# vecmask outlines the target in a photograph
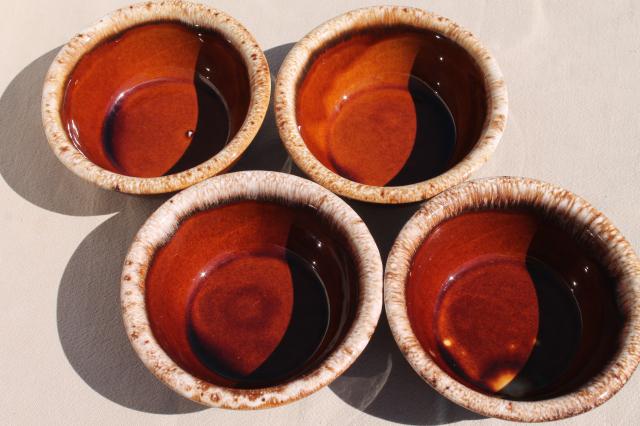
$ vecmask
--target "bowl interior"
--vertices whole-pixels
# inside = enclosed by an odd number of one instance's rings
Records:
[[[247,68],[241,56],[224,37],[215,32],[175,22],[157,22],[133,27],[102,43],[81,58],[69,77],[62,105],[62,121],[71,140],[90,161],[107,170],[127,176],[154,177],[181,172],[204,162],[219,152],[242,126],[248,110],[251,94]]]
[[[483,74],[475,61],[466,50],[442,34],[400,25],[384,26],[379,25],[349,33],[329,42],[314,56],[298,86],[296,98],[296,115],[301,135],[312,154],[328,169],[352,181],[375,186],[394,186],[412,184],[438,176],[462,160],[472,149],[480,137],[487,115],[487,104]]]
[[[268,201],[236,201],[195,213],[182,222],[172,237],[155,254],[145,281],[146,308],[152,332],[160,346],[178,365],[191,374],[216,385],[239,388],[261,388],[280,384],[313,369],[340,343],[354,319],[358,295],[358,276],[351,252],[343,235],[314,209],[307,206],[294,206]]]
[[[442,369],[461,383],[485,394],[516,400],[539,400],[568,393],[575,390],[602,371],[618,350],[624,319],[617,305],[615,278],[598,261],[598,241],[582,230],[573,229],[534,209],[523,207],[510,209],[494,209],[466,212],[442,222],[428,234],[413,258],[406,287],[407,312],[413,330],[424,349]]]

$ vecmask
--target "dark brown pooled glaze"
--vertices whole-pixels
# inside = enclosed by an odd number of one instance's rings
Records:
[[[239,388],[252,388],[276,385],[314,368],[341,340],[354,316],[358,279],[352,259],[340,235],[311,208],[293,207],[267,202],[242,201],[199,212],[184,220],[171,239],[157,251],[146,278],[146,304],[152,332],[160,345],[174,361],[189,373],[214,384]]]
[[[100,45],[83,57],[70,76],[63,102],[62,120],[70,138],[89,160],[107,170],[128,176],[153,177],[176,173],[196,166],[217,154],[241,127],[247,113],[251,94],[247,69],[239,53],[219,34],[178,23],[165,22],[137,26]]]
[[[473,59],[464,49],[442,35],[426,30],[396,27],[366,30],[336,41],[316,57],[300,84],[297,98],[296,115],[301,135],[312,154],[330,170],[352,181],[375,186],[395,186],[412,184],[438,176],[456,164],[468,154],[477,142],[486,119],[486,98],[482,73]]]
[[[615,282],[598,262],[591,249],[560,227],[532,210],[519,209],[515,210],[491,210],[464,213],[440,224],[429,234],[414,257],[406,289],[408,315],[413,330],[422,345],[440,367],[462,383],[484,393],[515,400],[540,400],[573,391],[600,372],[619,348],[618,339],[624,321],[615,303]]]

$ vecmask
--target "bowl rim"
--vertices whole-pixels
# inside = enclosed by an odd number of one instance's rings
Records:
[[[235,409],[255,409],[279,406],[307,396],[332,382],[346,370],[362,352],[370,340],[378,322],[382,308],[383,268],[378,248],[366,225],[354,210],[340,198],[326,189],[306,179],[278,172],[258,171],[244,171],[217,176],[186,189],[168,200],[153,213],[137,233],[125,259],[121,279],[121,304],[126,331],[134,350],[149,370],[168,386],[181,395],[194,401],[208,406]],[[359,278],[359,288],[356,313],[353,322],[343,339],[315,369],[279,385],[257,389],[237,389],[216,385],[195,377],[184,370],[171,359],[156,341],[151,330],[145,306],[145,278],[156,251],[175,233],[181,221],[195,211],[206,210],[222,204],[239,200],[267,200],[292,205],[306,205],[314,208],[346,237],[353,254]]]
[[[239,21],[221,11],[205,5],[181,0],[165,0],[133,4],[116,10],[106,15],[77,35],[61,48],[47,72],[44,83],[41,108],[45,135],[54,153],[65,166],[80,177],[105,189],[134,194],[155,194],[177,191],[226,170],[234,164],[250,144],[260,128],[268,107],[271,88],[270,73],[266,58],[255,39]],[[236,134],[221,151],[206,161],[190,169],[171,175],[147,178],[128,176],[107,170],[95,164],[84,155],[69,138],[61,119],[61,112],[68,78],[84,55],[103,42],[135,26],[159,21],[176,22],[191,26],[197,25],[217,32],[227,39],[235,50],[239,52],[248,70],[251,93],[250,103],[244,122]]]
[[[421,9],[398,6],[376,6],[353,10],[329,20],[311,31],[293,47],[286,57],[278,73],[275,92],[275,106],[277,126],[284,144],[297,166],[315,181],[341,195],[361,201],[390,204],[415,202],[427,199],[448,188],[465,180],[489,158],[501,139],[507,121],[508,105],[506,85],[499,67],[495,59],[473,34],[449,19]],[[366,185],[348,179],[330,170],[313,155],[306,145],[299,131],[296,113],[296,97],[297,87],[304,77],[308,64],[312,61],[315,54],[323,50],[328,44],[346,34],[374,27],[386,26],[394,24],[406,25],[440,33],[465,49],[476,62],[483,74],[487,101],[486,119],[480,136],[472,149],[462,160],[439,176],[415,184],[391,187]]]
[[[549,183],[527,178],[513,177],[497,177],[465,182],[440,194],[424,204],[406,224],[395,241],[386,264],[384,288],[385,308],[392,333],[404,356],[418,374],[438,392],[455,403],[479,414],[513,421],[534,422],[557,420],[581,414],[604,403],[620,390],[630,377],[640,361],[640,262],[632,247],[608,218],[585,200],[569,191]],[[602,264],[618,276],[617,301],[627,317],[621,335],[621,347],[609,364],[597,375],[577,390],[561,396],[539,401],[514,401],[486,395],[469,388],[454,379],[440,368],[422,347],[412,329],[406,309],[405,286],[413,256],[434,227],[445,220],[473,209],[510,207],[515,204],[532,206],[573,226],[580,226],[601,240],[603,248]]]

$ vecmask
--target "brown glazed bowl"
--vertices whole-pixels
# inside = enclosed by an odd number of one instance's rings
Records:
[[[507,92],[500,69],[492,56],[471,33],[448,19],[419,9],[393,6],[381,6],[355,10],[330,20],[312,31],[295,45],[284,60],[277,78],[275,98],[277,124],[282,140],[296,164],[315,181],[341,195],[359,200],[378,203],[404,203],[424,200],[466,179],[487,160],[496,147],[503,133],[507,116]]]
[[[365,224],[345,202],[324,188],[308,180],[278,172],[250,171],[226,174],[207,180],[176,195],[164,204],[150,217],[137,234],[125,260],[121,284],[121,300],[126,331],[135,350],[145,365],[165,384],[185,397],[208,406],[237,409],[267,408],[289,403],[315,392],[341,375],[357,358],[370,340],[382,310],[382,264],[377,247]]]
[[[236,20],[222,12],[204,5],[177,0],[167,0],[132,5],[112,12],[70,40],[56,56],[46,75],[42,103],[43,123],[48,142],[61,162],[79,176],[106,189],[136,194],[151,194],[177,191],[228,169],[236,162],[254,138],[265,116],[270,96],[270,76],[266,59],[252,35]]]
[[[444,396],[464,407],[480,414],[514,421],[533,422],[557,420],[585,412],[607,401],[627,382],[640,360],[640,261],[627,241],[605,216],[584,200],[568,191],[547,183],[525,178],[501,177],[467,182],[445,191],[423,205],[401,231],[389,255],[385,275],[385,307],[394,338],[408,361],[423,379]]]

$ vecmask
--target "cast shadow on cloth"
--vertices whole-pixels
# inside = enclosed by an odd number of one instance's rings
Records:
[[[123,259],[136,232],[146,219],[169,196],[145,197],[135,197],[109,192],[101,191],[119,199],[108,205],[121,212],[102,224],[84,239],[73,255],[64,272],[58,295],[58,333],[65,353],[72,366],[88,385],[103,396],[119,404],[136,410],[163,414],[192,412],[206,408],[179,396],[156,379],[142,364],[133,351],[124,331],[119,300],[119,282]],[[233,170],[258,169],[280,170],[287,167],[287,155],[278,138],[271,104],[265,121],[256,138],[236,165]],[[266,51],[272,71],[277,68],[291,45],[285,45]],[[65,169],[54,157],[48,167]],[[47,141],[43,139],[38,142],[48,150]],[[80,179],[72,175],[68,178],[74,182]],[[90,187],[87,192],[102,190]],[[118,201],[122,195],[124,202]]]
[[[168,196],[139,197],[103,190],[77,177],[59,162],[48,145],[42,127],[40,104],[44,76],[58,49],[54,49],[32,62],[12,80],[0,98],[0,173],[8,185],[20,196],[36,206],[58,213],[75,216],[99,215],[119,212],[90,233],[76,249],[63,274],[58,294],[57,317],[59,336],[65,355],[76,372],[92,389],[117,404],[140,411],[165,414],[194,412],[205,408],[179,396],[159,382],[142,364],[133,351],[124,332],[119,304],[119,281],[122,262],[133,236],[146,219]],[[334,393],[353,407],[380,418],[401,423],[447,423],[480,417],[451,403],[437,394],[413,372],[396,347],[383,314],[378,328],[365,352],[347,372],[329,387]],[[267,115],[257,137],[232,170],[277,170],[302,175],[299,169],[292,166],[279,138],[275,122],[273,96]],[[348,201],[363,218],[372,231],[384,258],[400,228],[416,209],[417,205],[393,206],[377,206]],[[293,44],[287,44],[265,51],[274,80],[282,61]]]
[[[384,311],[374,335],[363,353],[345,373],[330,385],[330,389],[343,400],[352,406],[370,415],[390,421],[407,424],[444,424],[453,423],[463,420],[474,420],[482,417],[459,406],[444,398],[423,381],[407,362],[400,351],[392,335]],[[403,226],[420,207],[420,203],[397,205],[378,205],[349,200],[347,202],[357,211],[369,228],[379,248],[384,264],[395,239]]]

